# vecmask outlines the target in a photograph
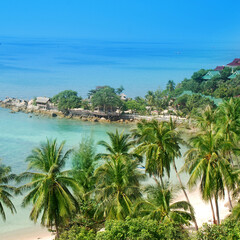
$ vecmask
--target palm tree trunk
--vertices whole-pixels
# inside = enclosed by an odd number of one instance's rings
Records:
[[[228,199],[230,207],[230,209],[231,211],[233,207],[231,199],[230,191],[228,187],[227,186]]]
[[[213,206],[212,200],[210,197],[210,203],[213,217],[213,223],[216,224],[217,224],[215,216],[215,214]]]
[[[164,186],[163,179],[161,175],[160,176],[160,181],[163,188]]]
[[[55,226],[56,234],[55,239],[58,239],[59,237],[59,226],[56,214],[55,217]]]
[[[232,210],[233,206],[232,204],[230,191],[228,187],[227,186],[228,199],[230,207],[230,210]],[[229,160],[232,167],[233,169],[234,166],[231,154],[231,152],[229,152],[229,159],[231,160]]]
[[[190,201],[187,194],[182,182],[178,172],[177,169],[175,162],[175,160],[173,160],[173,165],[178,179],[180,184],[180,186],[182,189],[188,203],[191,205]],[[198,225],[196,220],[194,216],[194,214],[191,210],[192,218],[193,216],[193,220],[195,227],[195,229],[198,230]]]
[[[215,202],[216,210],[217,220],[218,226],[220,223],[220,218],[219,211],[218,200],[218,196],[215,195]]]

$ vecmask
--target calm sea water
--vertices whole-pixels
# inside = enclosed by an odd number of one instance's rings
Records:
[[[100,85],[110,85],[114,87],[124,86],[127,96],[132,97],[139,95],[144,96],[148,90],[155,90],[159,87],[164,89],[168,80],[173,80],[177,83],[186,77],[190,77],[194,71],[204,68],[214,68],[218,65],[225,65],[233,60],[233,58],[240,57],[240,45],[233,42],[198,42],[144,42],[112,41],[81,39],[56,39],[0,37],[0,98],[4,98],[7,96],[26,98],[30,98],[36,96],[51,96],[62,90],[71,89],[78,91],[81,96],[85,97],[88,90]]]

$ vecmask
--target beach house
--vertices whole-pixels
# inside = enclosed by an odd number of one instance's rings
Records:
[[[227,78],[232,79],[233,79],[237,77],[238,76],[240,76],[240,70],[235,71],[232,75],[231,75]]]
[[[39,109],[45,109],[45,110],[49,109],[50,99],[46,97],[37,97],[36,100],[36,104],[38,108],[39,106]]]
[[[203,76],[204,81],[205,80],[209,80],[214,77],[216,76],[220,76],[220,71],[210,70],[212,71],[208,71],[206,75]]]
[[[223,70],[225,66],[218,66],[213,70],[216,71],[222,71]]]
[[[236,58],[230,63],[226,65],[231,68],[232,68],[232,74],[233,72],[236,67],[240,67],[240,58]]]

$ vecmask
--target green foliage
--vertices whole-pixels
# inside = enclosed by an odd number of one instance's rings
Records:
[[[101,88],[95,92],[92,96],[91,101],[94,107],[98,107],[104,111],[104,112],[111,111],[112,111],[118,107],[121,107],[123,103],[122,102],[119,96],[116,94],[115,89],[108,86],[104,86],[106,87]]]
[[[193,220],[192,216],[191,211],[193,211],[191,205],[185,201],[173,202],[173,198],[175,191],[168,183],[164,183],[163,186],[156,180],[157,185],[151,185],[146,187],[147,199],[142,201],[138,202],[135,208],[135,215],[143,217],[150,219],[156,220],[159,222],[164,222],[169,221],[177,223],[180,225],[190,225],[190,221]]]
[[[67,230],[66,230],[62,233],[61,234],[59,239],[57,240],[94,240],[96,239],[96,235],[93,230],[89,230],[84,227],[74,226]]]
[[[174,103],[174,104],[177,108],[179,110],[186,114],[191,113],[193,113],[197,114],[200,110],[204,109],[207,105],[209,105],[214,108],[216,107],[215,103],[211,100],[209,98],[205,97],[200,94],[195,94],[191,95],[185,94],[181,96],[177,98],[177,99]]]
[[[205,76],[209,70],[201,69],[198,71],[193,73],[192,77],[190,78],[196,82],[201,83],[201,82],[206,80],[203,79],[204,74]]]
[[[35,97],[33,99],[33,105],[36,106],[37,106],[36,100],[38,99]]]
[[[80,108],[81,106],[82,97],[78,97],[78,95],[76,91],[68,90],[64,90],[66,91],[63,91],[54,96],[51,100],[53,103],[57,104],[59,110],[65,113],[67,113],[69,109],[76,108]]]
[[[145,99],[140,99],[142,100],[129,100],[125,102],[125,108],[126,110],[130,110],[134,113],[138,113],[143,114],[146,112],[146,104],[144,100]]]
[[[155,175],[161,178],[166,174],[169,178],[170,174],[170,167],[174,157],[180,156],[180,147],[178,141],[178,137],[167,122],[159,122],[155,120],[149,122],[143,121],[137,124],[137,128],[132,131],[134,137],[139,145],[135,149],[136,153],[146,157],[146,165],[145,167],[147,172],[151,175]]]
[[[167,84],[166,89],[169,93],[173,92],[175,89],[175,84],[173,80],[169,80]]]
[[[47,140],[47,142],[42,144],[41,146],[32,150],[32,154],[27,157],[28,167],[29,171],[19,174],[18,181],[24,181],[28,180],[30,181],[19,188],[21,190],[30,190],[30,192],[24,197],[22,205],[24,208],[30,204],[34,205],[30,214],[30,219],[36,222],[38,218],[41,218],[41,224],[52,229],[54,226],[58,236],[59,226],[66,224],[71,216],[77,212],[79,208],[78,203],[72,192],[77,192],[81,190],[75,180],[71,177],[69,177],[67,171],[63,171],[71,150],[65,152],[63,151],[64,145],[63,141],[59,146],[56,140],[51,141]]]
[[[166,222],[162,223],[154,220],[146,220],[138,218],[136,219],[127,218],[127,221],[107,221],[105,224],[105,231],[97,233],[97,240],[156,240],[160,239],[165,240],[185,240],[189,239],[188,234],[177,224],[170,222]]]
[[[221,225],[209,225],[205,224],[197,233],[197,235],[196,239],[199,240],[236,240],[240,239],[240,222],[238,221],[232,221],[231,219],[227,219],[229,220],[225,220]]]
[[[140,172],[139,168],[139,162],[138,158],[134,158],[134,155],[130,153],[130,149],[132,144],[129,140],[129,134],[118,134],[118,130],[116,133],[108,133],[111,143],[110,145],[104,141],[99,142],[100,145],[104,146],[107,151],[107,154],[99,154],[98,157],[104,161],[103,165],[96,169],[95,175],[96,177],[96,201],[99,203],[97,209],[95,216],[96,218],[117,219],[124,219],[131,214],[132,210],[132,205],[135,200],[141,196],[140,184],[140,180],[144,179],[145,175]]]
[[[7,184],[16,177],[15,176],[14,174],[11,174],[11,168],[2,164],[0,159],[0,214],[2,218],[5,222],[6,219],[6,216],[4,208],[4,206],[8,208],[11,212],[12,213],[16,213],[16,210],[11,200],[12,196],[13,197],[11,193],[15,192],[16,188],[9,185]]]
[[[184,79],[181,83],[177,85],[175,92],[178,88],[179,89],[186,91],[191,91],[195,93],[200,93],[208,96],[212,96],[216,98],[224,98],[233,97],[239,95],[240,95],[240,78],[239,76],[234,79],[230,79],[228,78],[232,73],[232,69],[228,67],[226,67],[221,71],[220,72],[220,76],[216,76],[208,80],[203,80],[203,76],[209,71],[207,70],[202,69],[192,75],[191,79]]]
[[[74,179],[77,181],[80,186],[81,186],[82,190],[83,191],[79,192],[79,197],[83,200],[87,201],[90,197],[90,190],[91,192],[94,188],[95,182],[94,176],[95,164],[96,148],[92,139],[90,138],[83,138],[79,145],[78,149],[77,149],[73,152],[72,163],[73,168],[72,169]]]

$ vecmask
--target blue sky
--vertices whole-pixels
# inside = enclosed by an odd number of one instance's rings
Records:
[[[221,0],[171,0],[167,1],[159,0],[49,0],[8,0],[6,1],[1,1],[0,16],[0,34],[7,36],[52,37],[97,39],[149,41],[171,41],[182,40],[205,41],[222,41],[231,40],[240,41],[239,17],[240,1],[236,0],[225,1]]]
[[[38,0],[7,0],[1,2],[0,13],[0,97],[13,96],[30,97],[38,95],[45,95],[50,96],[64,89],[73,89],[78,91],[82,96],[86,96],[88,90],[99,85],[109,85],[116,87],[123,85],[128,96],[144,95],[149,90],[164,89],[168,80],[173,80],[177,83],[201,68],[211,69],[218,65],[224,65],[230,62],[234,57],[240,57],[240,35],[239,18],[240,0],[225,1],[205,0],[176,0],[172,1],[154,0]]]

